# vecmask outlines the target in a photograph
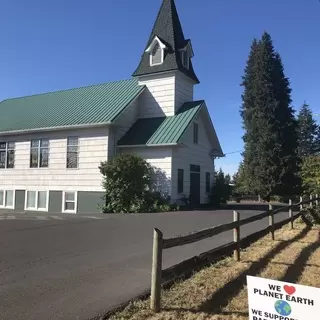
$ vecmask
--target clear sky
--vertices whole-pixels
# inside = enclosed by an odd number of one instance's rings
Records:
[[[54,0],[49,1],[37,0],[2,0],[1,5],[0,34],[1,43],[0,56],[0,100],[11,97],[21,96],[130,78],[137,65],[149,35],[162,0]],[[286,75],[291,79],[293,106],[298,109],[305,99],[315,113],[320,113],[320,0],[175,0],[186,37],[191,38],[195,54],[193,61],[196,72],[201,82],[195,89],[195,99],[205,99],[211,115],[224,152],[228,153],[242,150],[242,127],[239,113],[242,89],[240,83],[252,39],[261,36],[264,31],[269,32],[273,38],[275,46],[282,56]],[[217,161],[217,167],[221,167],[228,173],[234,173],[242,156],[238,152]]]

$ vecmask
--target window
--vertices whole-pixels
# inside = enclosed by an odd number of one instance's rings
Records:
[[[71,213],[76,213],[77,211],[77,192],[73,192],[69,191],[63,193],[63,203],[62,212]]]
[[[45,211],[48,211],[49,197],[49,191],[38,191],[28,190],[26,191],[25,200],[25,210]]]
[[[14,209],[15,199],[15,191],[13,190],[0,190],[0,208],[3,208]]]
[[[199,131],[198,124],[196,123],[194,123],[193,128],[193,143],[198,144],[198,135]]]
[[[188,54],[189,53],[185,50],[182,50],[181,53],[181,57],[182,65],[187,69],[189,69],[189,64],[190,60]]]
[[[196,165],[192,164],[190,166],[190,172],[193,172],[200,173],[201,170],[200,165]]]
[[[38,139],[36,140],[31,140],[30,159],[30,168],[33,168],[48,167],[49,157],[49,140],[47,139]]]
[[[208,172],[206,172],[206,193],[209,193],[210,191],[211,186],[210,183],[210,173]]]
[[[183,189],[184,185],[184,170],[182,169],[178,169],[178,193],[183,193],[184,187]]]
[[[15,143],[13,142],[0,142],[0,169],[9,168],[14,168],[14,164],[15,148]]]
[[[163,60],[163,50],[158,42],[156,42],[151,52],[150,59],[151,59],[150,62],[151,66],[153,65],[157,65],[162,64]]]
[[[78,137],[68,137],[67,140],[67,165],[66,163],[67,168],[78,168]]]

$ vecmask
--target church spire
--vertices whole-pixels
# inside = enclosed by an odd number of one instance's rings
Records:
[[[200,83],[193,69],[191,59],[193,56],[193,52],[190,40],[185,39],[180,21],[174,0],[163,0],[162,4],[157,17],[148,42],[146,47],[142,55],[140,63],[133,76],[138,76],[152,74],[169,71],[179,70],[197,83]]]

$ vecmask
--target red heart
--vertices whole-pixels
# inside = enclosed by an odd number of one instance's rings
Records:
[[[295,293],[296,290],[294,286],[290,286],[286,285],[284,286],[284,290],[285,290],[287,294],[291,295]]]

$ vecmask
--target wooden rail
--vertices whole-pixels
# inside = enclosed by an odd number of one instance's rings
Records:
[[[164,239],[161,231],[154,228],[153,249],[152,271],[151,290],[151,299],[150,306],[153,311],[158,312],[161,310],[161,306],[160,302],[161,298],[161,284],[162,262],[162,252],[163,250],[196,242],[215,236],[227,231],[233,230],[233,236],[234,252],[234,259],[239,262],[240,258],[241,244],[240,227],[247,224],[261,220],[265,218],[269,217],[269,224],[267,228],[271,238],[273,241],[275,238],[274,234],[277,229],[282,227],[285,223],[290,223],[292,229],[293,227],[293,221],[297,219],[302,213],[303,205],[308,204],[311,209],[314,203],[318,206],[318,194],[314,199],[311,194],[309,199],[303,201],[301,196],[299,203],[292,204],[292,200],[289,200],[289,205],[273,210],[272,205],[269,205],[269,210],[241,220],[240,215],[237,211],[234,211],[233,216],[234,221],[226,224],[216,226],[191,233],[186,235],[182,235],[166,239]],[[274,216],[278,213],[289,210],[289,218],[275,224],[274,221]],[[293,215],[293,208],[300,207],[299,214]]]

